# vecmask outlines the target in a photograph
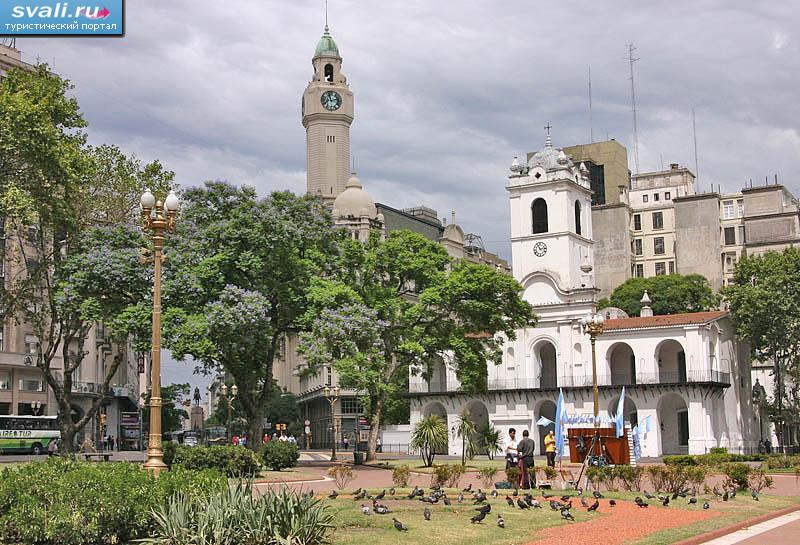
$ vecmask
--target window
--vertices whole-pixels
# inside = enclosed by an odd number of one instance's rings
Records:
[[[644,277],[644,269],[643,264],[636,264],[634,268],[634,276],[638,278],[640,278]]]
[[[43,390],[43,381],[39,379],[31,378],[23,378],[19,380],[19,390],[23,391],[42,392]]]
[[[674,274],[675,272],[675,265],[674,261],[670,261],[668,264],[669,272],[669,274]]]
[[[744,203],[743,199],[739,199],[738,201],[737,199],[737,208],[738,216],[740,217],[744,217]]]
[[[534,200],[532,207],[532,229],[534,234],[548,232],[548,214],[546,201],[540,197]]]
[[[7,371],[0,371],[0,390],[10,390],[10,373]]]
[[[344,414],[360,414],[363,412],[361,404],[357,398],[341,398],[341,412]]]
[[[581,235],[581,207],[580,202],[576,200],[574,205],[575,223],[575,230],[576,234]]]
[[[653,200],[655,201],[659,201],[660,200],[660,196],[659,193],[655,193],[653,196]]]
[[[335,136],[333,135],[328,135],[327,138],[327,142],[330,143],[335,143]]]
[[[652,221],[653,229],[663,229],[663,212],[654,212],[652,215]]]
[[[7,402],[3,403],[0,403],[0,415],[7,415],[11,414],[10,409],[11,411],[11,403]]]
[[[664,196],[665,200],[670,200],[671,198],[671,193],[669,192],[665,192]]]
[[[643,228],[641,226],[641,215],[636,213],[633,217],[634,223],[634,230],[639,231]]]
[[[326,366],[325,368],[326,376],[325,383],[328,387],[332,385],[332,367],[330,366]]]
[[[633,245],[634,255],[643,255],[643,248],[642,239],[636,239],[633,241]]]
[[[746,242],[745,231],[745,227],[743,226],[739,226],[739,238],[740,244],[745,244]]]
[[[334,70],[332,65],[330,64],[326,64],[324,68],[324,80],[327,82],[333,82],[333,76]]]
[[[734,208],[733,201],[723,201],[723,219],[729,219],[734,218]]]
[[[643,195],[643,197],[642,198],[644,203],[647,203],[648,201],[648,195]]]
[[[39,345],[38,339],[35,335],[25,334],[25,350],[26,354],[33,356],[38,355]]]
[[[3,323],[1,319],[0,322],[0,351],[4,350],[3,349],[3,339],[4,341],[3,332]]]
[[[655,237],[653,241],[654,241],[654,254],[659,255],[663,255],[665,252],[664,237]]]
[[[665,263],[663,262],[656,262],[655,265],[655,275],[658,276],[664,275],[666,274]]]
[[[724,227],[724,245],[736,245],[736,238],[735,234],[736,228],[734,227]]]

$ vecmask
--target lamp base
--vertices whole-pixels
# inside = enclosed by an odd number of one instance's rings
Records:
[[[161,471],[166,471],[168,467],[163,460],[163,451],[148,451],[148,460],[143,464],[142,468],[157,477]]]

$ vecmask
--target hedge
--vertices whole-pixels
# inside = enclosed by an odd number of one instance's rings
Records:
[[[271,440],[263,444],[260,453],[265,466],[277,471],[295,466],[299,458],[299,449],[296,444],[286,441]]]
[[[228,445],[188,447],[180,445],[175,448],[174,455],[171,461],[172,465],[194,470],[209,469],[215,469],[232,478],[251,477],[256,476],[260,473],[261,465],[258,455],[252,451],[244,447]]]
[[[729,453],[714,452],[700,455],[676,455],[664,456],[663,461],[666,465],[681,466],[705,466],[717,468],[721,468],[728,463],[757,462],[766,460],[767,456],[763,454],[753,454],[749,455]]]
[[[54,458],[44,462],[35,462],[3,470],[0,476],[0,543],[12,543],[20,545],[114,545],[146,537],[154,528],[152,512],[165,506],[168,498],[179,492],[190,497],[203,497],[227,489],[227,480],[217,471],[189,471],[178,469],[163,473],[157,478],[142,470],[140,466],[123,462],[95,464],[59,458]]]

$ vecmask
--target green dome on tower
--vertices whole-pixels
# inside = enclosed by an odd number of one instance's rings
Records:
[[[340,58],[340,56],[338,48],[334,40],[330,34],[328,26],[326,25],[322,36],[317,44],[314,57],[329,56]]]

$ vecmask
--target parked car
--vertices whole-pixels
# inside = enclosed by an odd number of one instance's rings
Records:
[[[188,447],[193,447],[198,446],[199,443],[197,437],[191,436],[189,436],[184,438],[184,442],[183,444]]]

